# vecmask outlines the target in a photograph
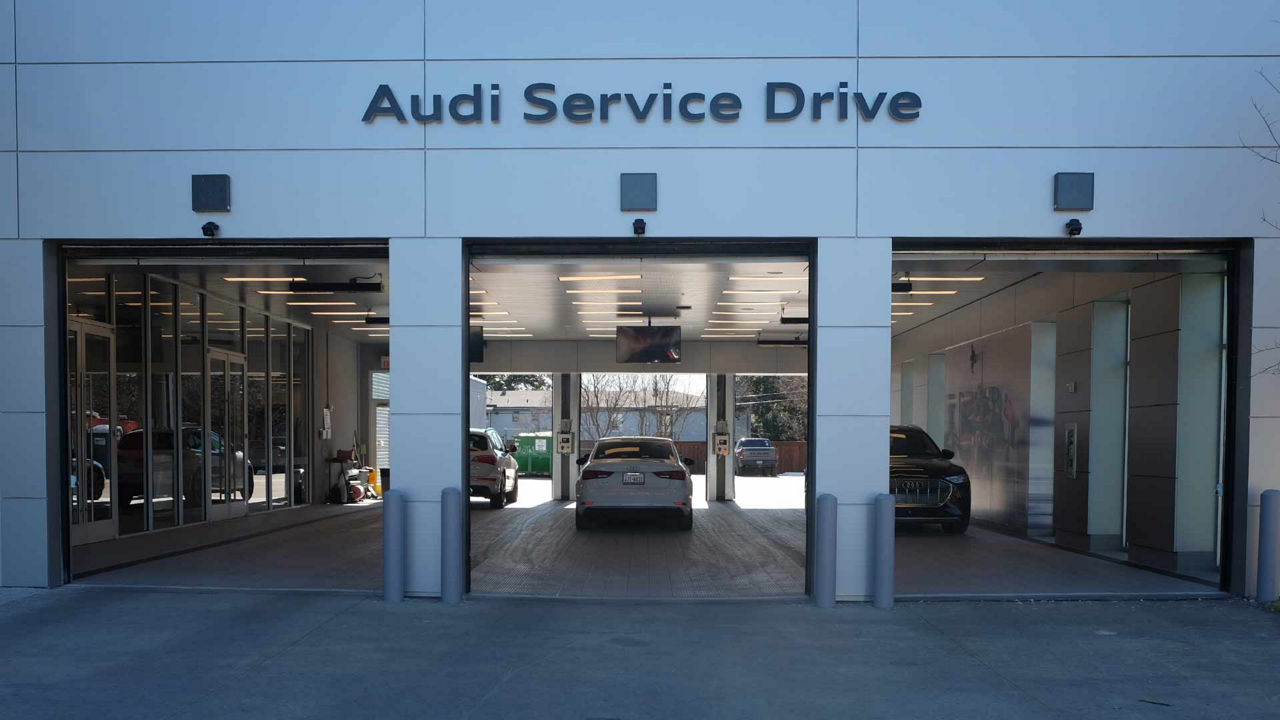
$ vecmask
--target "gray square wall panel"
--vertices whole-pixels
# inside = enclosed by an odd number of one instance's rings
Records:
[[[657,178],[656,173],[621,173],[620,178],[620,211],[657,211]]]
[[[230,212],[230,179],[228,174],[209,174],[207,175],[192,175],[192,211],[197,212]]]
[[[1094,205],[1094,173],[1066,172],[1054,174],[1054,209],[1060,211],[1085,211],[1092,210]]]

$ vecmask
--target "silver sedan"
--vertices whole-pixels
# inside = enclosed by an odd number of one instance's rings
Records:
[[[670,439],[650,437],[614,437],[599,441],[590,455],[577,460],[581,469],[576,488],[577,505],[575,518],[577,530],[588,529],[596,517],[611,513],[629,513],[675,516],[679,530],[692,530],[692,482],[689,469],[693,461],[681,458],[674,443]]]

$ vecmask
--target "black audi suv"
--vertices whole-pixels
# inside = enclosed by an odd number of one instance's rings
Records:
[[[940,523],[946,533],[961,534],[966,531],[970,520],[971,487],[967,473],[964,468],[951,462],[955,454],[950,450],[940,449],[923,429],[908,425],[895,425],[890,427],[890,490],[895,497],[897,523]]]

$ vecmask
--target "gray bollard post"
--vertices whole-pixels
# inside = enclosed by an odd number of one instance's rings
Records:
[[[405,597],[406,553],[406,507],[402,491],[388,490],[384,493],[383,508],[383,556],[384,602],[400,603]]]
[[[448,605],[458,605],[462,599],[464,579],[463,566],[462,500],[461,491],[455,487],[449,487],[442,490],[441,507],[441,600]]]
[[[1270,603],[1280,599],[1280,580],[1278,576],[1280,561],[1280,490],[1270,489],[1261,493],[1259,521],[1259,530],[1257,578],[1257,600],[1262,603]]]
[[[836,595],[836,544],[837,502],[835,496],[828,494],[822,494],[817,498],[816,523],[816,534],[814,590],[814,604],[820,608],[834,608]]]
[[[882,609],[892,608],[894,603],[895,515],[895,497],[891,494],[880,494],[875,497],[873,522],[874,528],[874,571],[873,606]]]

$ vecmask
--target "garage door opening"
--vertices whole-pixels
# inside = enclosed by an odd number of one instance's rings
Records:
[[[470,402],[469,549],[471,592],[572,597],[794,597],[805,592],[808,363],[809,258],[803,257],[626,256],[540,258],[485,254],[473,257],[468,269],[471,383],[484,391],[484,417],[477,417],[475,394]],[[783,401],[797,402],[802,420],[785,439],[788,465],[755,463],[751,445],[769,445],[771,439],[751,434],[753,417],[764,419]],[[517,476],[508,481],[502,468],[510,464]],[[740,388],[748,388],[747,404],[739,405]]]
[[[1203,594],[1219,587],[1224,568],[1224,493],[1230,486],[1226,465],[1231,295],[1229,250],[1188,248],[1038,252],[951,252],[913,246],[896,248],[894,263],[890,488],[897,500],[897,590],[900,596]]]
[[[66,522],[69,537],[68,578],[91,584],[203,587],[251,587],[374,590],[381,586],[381,540],[380,479],[367,480],[382,458],[377,441],[386,419],[377,408],[389,400],[389,387],[377,377],[389,361],[388,274],[385,244],[347,247],[279,247],[250,258],[228,249],[87,247],[66,248],[64,384]]]

